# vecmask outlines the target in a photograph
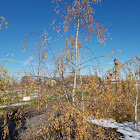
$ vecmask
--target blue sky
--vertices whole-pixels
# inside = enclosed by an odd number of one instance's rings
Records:
[[[0,31],[0,59],[14,59],[13,64],[9,64],[5,65],[9,70],[11,72],[15,72],[19,70],[24,70],[28,69],[27,62],[32,59],[33,55],[34,45],[36,42],[36,36],[30,39],[25,53],[22,52],[23,46],[23,42],[20,41],[23,40],[32,32],[42,34],[44,30],[48,31],[49,37],[52,37],[50,43],[54,51],[58,49],[60,53],[65,43],[59,42],[58,45],[56,41],[57,37],[56,33],[52,29],[54,28],[50,25],[57,16],[53,10],[53,5],[50,0],[0,0],[0,16],[4,16],[8,23],[8,27],[7,31],[3,25]],[[102,45],[95,41],[96,39],[84,45],[91,48],[95,55],[96,56],[102,56],[108,54],[113,50],[114,51],[121,50],[121,54],[116,54],[116,58],[121,61],[124,62],[136,55],[140,54],[140,17],[139,19],[140,11],[140,0],[131,1],[133,0],[102,0],[101,4],[94,5],[95,11],[95,15],[94,17],[96,21],[103,24],[108,30],[111,34],[112,40],[107,40],[106,47]],[[110,63],[114,60],[107,60],[103,63],[107,63],[112,66],[114,64]],[[87,59],[90,58],[90,55],[86,55]],[[62,22],[61,18],[56,21]],[[6,55],[9,53],[9,56]]]

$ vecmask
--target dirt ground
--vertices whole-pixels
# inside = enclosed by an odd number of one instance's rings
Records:
[[[50,102],[45,110],[45,107],[44,107],[38,110],[39,109],[33,108],[29,108],[25,110],[22,113],[22,109],[19,113],[16,109],[10,117],[7,116],[7,123],[6,123],[8,127],[9,131],[9,133],[6,137],[7,140],[32,140],[37,138],[33,138],[32,135],[34,133],[34,129],[36,129],[44,125],[44,126],[48,126],[49,124],[48,119],[51,115],[53,111],[53,106],[59,104],[56,102]],[[114,135],[115,137],[115,139],[119,139],[119,137],[123,137],[123,135],[117,132],[116,133],[116,129],[106,128],[104,128],[106,135]],[[4,126],[4,116],[0,116],[0,140],[3,140]],[[95,128],[95,127],[94,123],[91,127],[91,130]],[[21,122],[20,124],[19,126],[19,122]],[[20,117],[18,117],[19,115]],[[20,115],[21,113],[21,116]]]
[[[26,110],[22,109],[14,110],[9,116],[6,114],[10,114],[7,112],[4,113],[7,115],[3,116],[5,115],[0,116],[0,140],[3,140],[4,131],[4,127],[7,126],[8,126],[9,132],[9,134],[7,134],[5,139],[9,140],[30,139],[31,132],[36,128],[39,127],[44,124],[47,125],[48,125],[48,123],[47,121],[51,114],[53,106],[53,105],[57,104],[52,102],[53,103],[49,103],[47,109],[45,109],[45,107],[40,108],[42,109],[37,109],[37,107],[30,108],[24,109]],[[4,124],[4,120],[6,120],[6,124]]]

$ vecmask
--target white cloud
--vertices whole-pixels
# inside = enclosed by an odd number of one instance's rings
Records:
[[[29,65],[30,63],[34,58],[35,57],[31,56],[24,62],[24,65]]]

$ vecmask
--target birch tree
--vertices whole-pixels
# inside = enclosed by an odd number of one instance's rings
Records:
[[[139,99],[139,88],[140,72],[140,60],[139,56],[136,56],[133,61],[132,59],[129,63],[134,65],[133,71],[129,69],[129,74],[128,78],[131,80],[130,83],[131,81],[130,86],[132,86],[133,84],[132,91],[133,89],[133,94],[129,93],[128,89],[127,92],[127,97],[129,101],[134,108],[134,129],[137,130],[138,116],[138,109],[139,101],[138,103]],[[135,59],[137,62],[134,62]],[[127,64],[128,66],[128,63]]]
[[[79,36],[83,34],[84,32],[85,39],[91,39],[92,35],[95,35],[100,43],[105,43],[105,41],[107,37],[109,34],[102,24],[95,22],[94,17],[95,16],[93,16],[95,12],[92,5],[100,2],[100,0],[77,0],[71,1],[73,2],[69,4],[66,0],[65,1],[61,0],[54,0],[56,1],[52,1],[57,3],[57,8],[55,9],[56,13],[60,14],[61,12],[64,17],[63,25],[65,33],[68,33],[69,29],[71,29],[71,26],[74,30],[75,38],[75,51],[74,56],[75,60],[74,79],[73,89],[72,96],[72,101],[74,106],[75,106],[75,102],[76,86],[77,72],[78,56],[78,52],[79,46],[78,42],[79,40]],[[62,3],[66,9],[62,9],[62,11],[60,7],[59,8],[60,4],[63,8]]]
[[[138,117],[139,101],[139,80],[140,70],[139,72],[140,66],[140,60],[138,56],[137,56],[135,57],[133,58],[135,59],[131,59],[123,64],[121,63],[119,62],[121,61],[116,61],[117,65],[115,65],[113,69],[114,69],[112,74],[111,72],[110,74],[110,78],[115,78],[120,79],[119,82],[117,80],[116,83],[117,85],[117,82],[120,87],[118,88],[119,90],[121,86],[125,88],[123,89],[125,90],[121,91],[122,93],[123,94],[119,96],[122,96],[124,93],[125,97],[121,102],[125,101],[126,99],[130,105],[134,108],[134,111],[131,111],[131,115],[132,113],[134,117],[134,129],[137,130]],[[126,79],[125,81],[123,77],[121,77],[121,70],[123,70],[123,71],[126,75]],[[115,90],[117,91],[114,93],[118,94],[120,91]],[[124,81],[125,85],[121,83],[121,81]],[[128,110],[124,110],[127,112],[128,112]]]

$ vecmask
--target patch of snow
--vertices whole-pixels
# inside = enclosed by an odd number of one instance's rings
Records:
[[[24,103],[18,103],[12,104],[9,106],[19,106],[29,104],[31,102],[22,102]]]
[[[22,102],[24,103],[19,103],[11,104],[10,106],[19,106],[29,104],[32,102]],[[0,106],[0,108],[4,108],[8,107],[8,105],[4,105]]]
[[[64,93],[63,95],[59,95],[62,97],[66,96],[65,95]]]
[[[0,108],[4,108],[9,107],[7,105],[4,105],[0,106]]]
[[[125,136],[124,140],[140,140],[140,121],[137,125],[137,127],[138,131],[134,131],[134,123],[132,122],[118,123],[111,119],[107,120],[103,119],[97,120],[99,119],[96,119],[92,120],[92,124],[93,123],[97,125],[100,125],[106,127],[115,128],[118,130],[116,131],[121,133]]]

